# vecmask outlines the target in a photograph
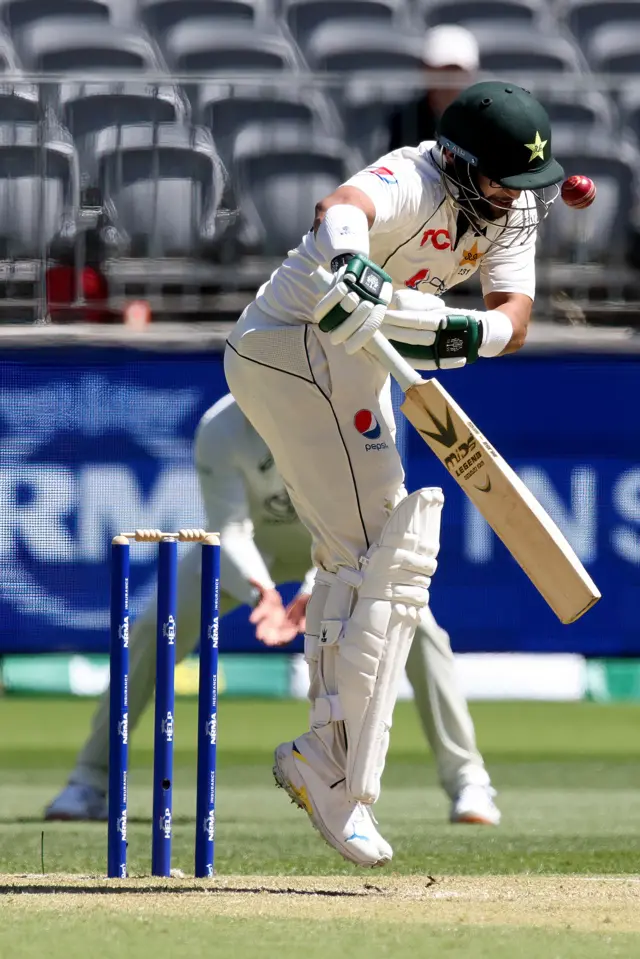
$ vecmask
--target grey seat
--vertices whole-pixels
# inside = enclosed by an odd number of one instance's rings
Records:
[[[640,78],[638,80],[625,85],[620,92],[620,97],[619,97],[622,120],[638,139],[640,142]]]
[[[305,48],[305,53],[310,66],[318,70],[352,73],[356,71],[367,72],[400,70],[409,71],[422,71],[424,67],[422,56],[423,52],[423,37],[408,32],[390,31],[388,25],[353,21],[330,21],[317,28],[310,37]]]
[[[546,0],[420,0],[420,12],[429,26],[444,24],[464,24],[468,21],[496,21],[520,24],[535,28],[539,25],[551,21],[550,8]]]
[[[132,257],[193,257],[215,239],[217,213],[225,185],[225,174],[210,133],[202,128],[175,124],[129,125],[109,128],[98,134],[96,148],[99,171],[99,184],[112,220]]]
[[[546,255],[591,261],[619,263],[623,260],[628,232],[629,212],[633,207],[638,188],[637,171],[640,167],[640,157],[636,148],[626,141],[618,141],[614,154],[608,137],[599,141],[594,137],[580,140],[570,133],[561,130],[554,137],[553,146],[554,154],[563,166],[567,176],[577,173],[589,176],[596,182],[598,192],[594,204],[586,210],[572,210],[559,200],[555,203],[550,216],[546,222],[538,248]]]
[[[26,66],[34,70],[66,73],[75,71],[92,72],[107,70],[161,70],[163,65],[153,45],[145,33],[134,29],[126,30],[107,22],[101,23],[98,30],[94,20],[63,17],[52,17],[27,26],[18,36],[18,45],[23,54]]]
[[[257,72],[261,73],[278,72],[300,68],[300,62],[291,43],[278,33],[268,33],[246,26],[230,25],[212,18],[199,18],[179,24],[168,31],[164,43],[168,61],[173,68],[180,71],[213,74]]]
[[[255,25],[269,17],[270,10],[266,0],[139,0],[140,18],[150,32],[159,37],[164,36],[167,31],[179,24],[191,19],[205,17],[243,24]]]
[[[61,85],[59,96],[59,109],[62,120],[73,136],[78,150],[81,172],[85,186],[95,184],[97,176],[96,139],[100,131],[109,127],[143,123],[153,125],[176,122],[183,124],[190,119],[189,102],[173,84],[152,85],[148,83],[86,83],[68,82]]]
[[[615,24],[599,27],[592,31],[588,44],[588,61],[594,71],[618,74],[640,73],[640,19],[637,23],[632,21],[627,23],[621,22]]]
[[[10,73],[14,75],[21,72],[22,61],[11,37],[4,29],[0,29],[0,72]]]
[[[603,130],[614,130],[619,124],[618,112],[613,102],[605,95],[597,91],[585,91],[555,89],[548,86],[536,91],[536,95],[546,108],[552,123],[552,128],[559,124],[590,129],[597,127]]]
[[[244,127],[257,122],[293,122],[312,131],[334,132],[340,122],[339,115],[320,91],[311,86],[302,89],[298,86],[272,84],[268,86],[243,84],[237,86],[216,82],[201,85],[198,92],[198,121],[212,131],[217,148],[226,162],[231,160],[236,137]]]
[[[73,144],[68,133],[53,124],[18,123],[0,125],[0,259],[35,259],[43,255],[57,236],[64,235],[69,240],[73,239],[79,202],[78,189],[77,163]]]
[[[247,252],[257,252],[270,256],[283,256],[299,243],[312,226],[315,203],[336,188],[349,174],[348,151],[342,141],[321,135],[310,134],[307,128],[289,124],[257,124],[243,129],[236,139],[234,153],[234,169],[243,224],[238,240]]]
[[[26,82],[0,83],[0,122],[36,123],[43,118],[43,111],[40,101],[40,93],[37,85]]]
[[[106,21],[112,19],[112,5],[116,0],[0,0],[0,21],[12,31],[19,30],[36,21],[50,17],[65,16],[96,19]]]
[[[330,20],[337,24],[337,20],[363,20],[373,24],[383,24],[390,28],[395,23],[401,23],[407,20],[408,10],[404,0],[283,0],[282,15],[288,27],[300,45],[304,46],[309,37],[317,27]]]
[[[595,29],[607,25],[613,25],[617,22],[624,21],[635,21],[635,30],[640,29],[640,0],[563,0],[564,15],[567,23],[572,32],[583,42],[587,41]]]
[[[544,33],[521,24],[487,23],[474,21],[466,24],[476,37],[479,46],[481,69],[516,80],[519,75],[534,73],[566,73],[579,72],[586,69],[586,64],[580,51],[570,39],[556,32]]]

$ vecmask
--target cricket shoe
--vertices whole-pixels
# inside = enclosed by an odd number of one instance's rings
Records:
[[[392,859],[392,849],[377,831],[373,818],[366,805],[348,798],[344,779],[331,784],[322,777],[302,754],[295,742],[288,742],[279,746],[275,752],[273,772],[277,785],[283,788],[297,806],[307,812],[314,826],[328,843],[349,861],[366,868],[383,866]]]
[[[499,826],[501,819],[501,814],[494,801],[497,792],[490,786],[468,784],[463,787],[453,799],[449,820],[453,823],[462,823]]]
[[[105,793],[92,786],[83,784],[69,783],[49,805],[45,810],[44,817],[45,821],[106,821],[108,808]]]

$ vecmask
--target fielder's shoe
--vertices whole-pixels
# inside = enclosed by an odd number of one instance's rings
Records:
[[[367,806],[359,802],[355,802],[347,797],[344,781],[335,782],[332,788],[312,766],[299,750],[295,742],[281,744],[275,751],[274,775],[277,784],[286,791],[294,803],[307,812],[314,826],[328,843],[346,859],[360,866],[370,868],[384,865],[391,860],[393,854],[390,846],[379,834]]]
[[[450,819],[451,823],[462,823],[498,826],[501,820],[501,814],[494,802],[496,791],[490,786],[467,785],[461,789],[454,799],[451,808]]]
[[[62,791],[49,805],[45,810],[44,817],[45,821],[107,821],[107,802],[105,794],[94,787],[87,785],[70,783]]]

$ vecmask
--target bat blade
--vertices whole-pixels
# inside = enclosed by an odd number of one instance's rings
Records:
[[[434,378],[408,388],[401,410],[474,504],[562,622],[566,624],[578,619],[600,599],[601,594],[561,531],[522,481],[444,388]]]

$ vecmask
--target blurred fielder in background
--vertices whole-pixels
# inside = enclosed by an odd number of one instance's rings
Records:
[[[257,638],[267,646],[283,645],[304,631],[306,606],[314,584],[315,569],[309,569],[311,542],[309,534],[298,518],[269,450],[230,396],[226,395],[205,414],[195,436],[195,459],[210,529],[221,531],[221,614],[244,604],[252,605],[251,622],[255,625]],[[448,634],[437,625],[428,607],[424,608],[406,668],[426,735],[435,755],[441,784],[451,800],[450,821],[498,825],[500,819],[488,775],[476,746],[473,724],[466,703],[458,687]],[[91,734],[79,756],[68,784],[46,809],[46,820],[102,820],[107,818],[108,733],[109,699],[105,692],[95,715]],[[153,694],[155,677],[156,614],[155,599],[136,620],[130,636],[129,727],[134,729]],[[179,566],[177,660],[181,661],[193,650],[199,631],[199,548],[186,552]],[[274,584],[303,581],[299,591],[286,609]]]

